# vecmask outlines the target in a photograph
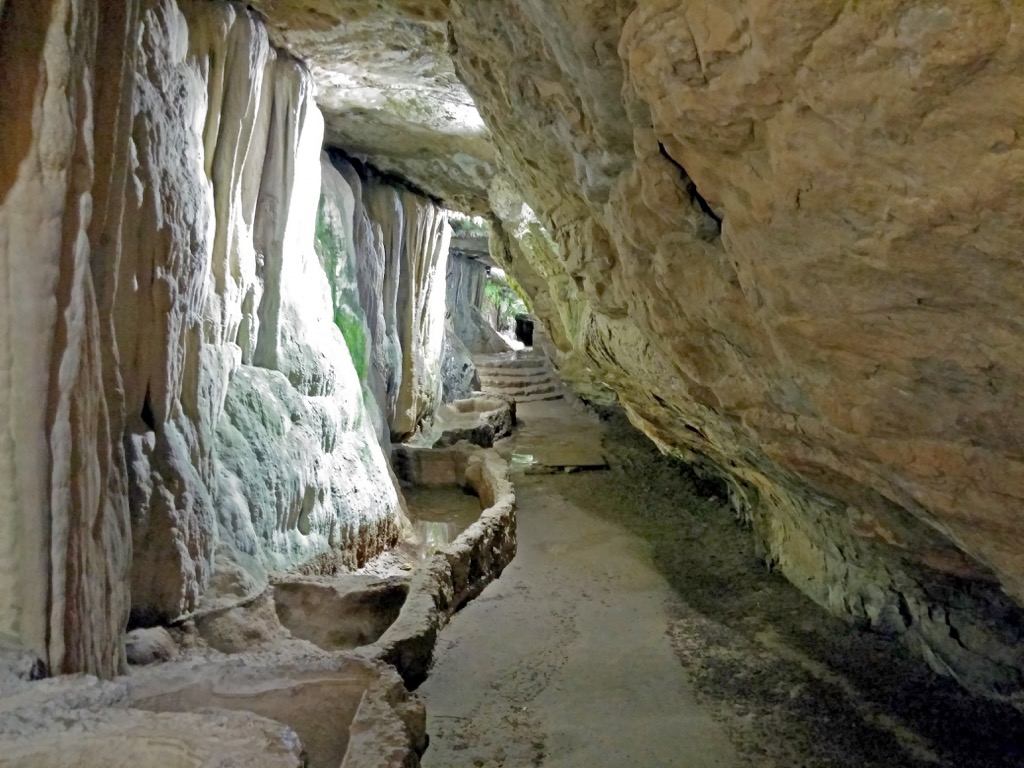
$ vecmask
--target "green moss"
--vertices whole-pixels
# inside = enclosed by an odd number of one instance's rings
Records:
[[[527,312],[533,313],[532,301],[523,288],[511,274],[506,273],[506,280],[509,286],[516,295],[522,302]]]
[[[351,313],[346,311],[347,307],[335,308],[334,317],[334,322],[341,332],[344,338],[358,375],[361,381],[365,381],[368,370],[368,353],[366,332],[362,318],[353,317]]]
[[[318,208],[315,232],[315,250],[326,273],[331,288],[334,322],[341,332],[360,380],[364,382],[368,371],[369,355],[365,315],[359,302],[356,290],[356,281],[349,264],[343,235],[331,220],[328,211],[328,201],[321,195]]]

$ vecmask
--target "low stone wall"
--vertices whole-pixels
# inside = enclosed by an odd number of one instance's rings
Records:
[[[391,663],[411,689],[426,679],[438,633],[456,611],[498,577],[516,553],[516,510],[514,490],[508,476],[508,465],[494,450],[480,448],[464,442],[448,448],[433,449],[399,446],[392,452],[395,471],[402,480],[424,485],[461,485],[471,487],[478,496],[484,508],[479,519],[449,545],[436,553],[413,578],[409,594],[398,618],[376,643],[360,650],[364,655]]]
[[[29,683],[12,682],[0,694],[0,767],[100,768],[114,763],[167,768],[198,766],[280,768],[403,768],[416,765],[426,745],[424,706],[408,694],[396,671],[381,662],[345,655],[267,653],[209,659],[201,658],[151,667],[106,684],[93,678],[59,678]]]
[[[396,472],[403,480],[427,486],[458,485],[472,489],[483,508],[479,519],[427,561],[413,576],[397,618],[376,641],[349,652],[327,652],[285,633],[287,642],[276,636],[261,645],[239,629],[240,647],[264,647],[270,650],[233,652],[201,651],[179,661],[168,635],[168,653],[148,653],[149,661],[173,660],[133,670],[133,675],[105,683],[90,677],[63,677],[32,682],[11,677],[0,681],[0,767],[97,768],[131,757],[132,764],[170,768],[189,765],[334,768],[397,768],[416,765],[427,744],[424,707],[408,690],[425,680],[439,632],[455,612],[500,575],[516,553],[516,505],[507,464],[496,451],[464,442],[440,449],[399,446],[394,457]],[[266,621],[276,626],[272,597],[267,595]],[[149,635],[139,636],[131,647],[142,654]],[[238,620],[251,629],[251,611]],[[407,588],[400,578],[395,586]]]

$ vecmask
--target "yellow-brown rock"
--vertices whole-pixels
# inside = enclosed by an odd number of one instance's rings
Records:
[[[664,447],[730,477],[738,508],[753,521],[768,559],[815,599],[924,646],[935,666],[989,689],[1019,685],[1020,633],[997,625],[1024,597],[1022,417],[1024,335],[1016,318],[1024,292],[1018,241],[1024,214],[1024,51],[1021,6],[994,2],[675,2],[456,2],[452,4],[455,65],[486,120],[515,187],[552,234],[552,248],[523,247],[519,222],[506,226],[512,270],[546,294],[537,303],[565,357],[567,373],[615,389],[637,424]]]
[[[0,5],[0,637],[62,669],[112,674],[124,665],[119,643],[130,595],[168,616],[191,612],[211,583],[242,594],[259,587],[261,561],[291,566],[344,540],[374,552],[398,524],[394,496],[376,500],[357,482],[346,486],[366,516],[332,517],[345,458],[385,428],[360,410],[365,386],[399,438],[427,419],[437,398],[442,302],[420,277],[442,272],[447,234],[437,200],[492,214],[492,252],[530,293],[564,375],[592,400],[616,397],[653,441],[727,483],[736,512],[751,524],[766,561],[827,607],[903,637],[937,668],[980,690],[1019,700],[1024,689],[1024,448],[1021,229],[1024,218],[1024,5],[993,0],[877,0],[867,3],[760,0],[384,0],[254,0],[252,6],[208,0],[135,0],[125,3],[3,1]],[[329,142],[424,190],[419,196],[341,160],[326,164],[336,244],[347,260],[346,289],[362,302],[360,328],[379,348],[344,357],[342,333],[319,315],[340,307],[313,238],[320,120]],[[395,274],[413,273],[423,295],[403,295]],[[258,454],[279,457],[280,474],[259,471]],[[372,478],[387,475],[374,447]]]

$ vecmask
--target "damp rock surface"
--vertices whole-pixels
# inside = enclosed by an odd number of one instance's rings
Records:
[[[160,713],[108,710],[96,713],[65,713],[59,727],[14,739],[0,738],[3,749],[0,765],[6,768],[69,768],[118,765],[163,768],[302,768],[306,765],[301,743],[294,731],[272,720],[248,713],[238,713],[213,710],[191,713]]]

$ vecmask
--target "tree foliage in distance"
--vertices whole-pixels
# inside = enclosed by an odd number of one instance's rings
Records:
[[[498,331],[513,328],[516,315],[528,313],[526,304],[507,282],[495,279],[489,278],[484,290],[486,299],[494,309],[496,316],[496,324]]]
[[[479,216],[470,216],[457,212],[449,211],[449,224],[452,228],[453,232],[456,237],[489,237],[490,225],[485,219]]]

